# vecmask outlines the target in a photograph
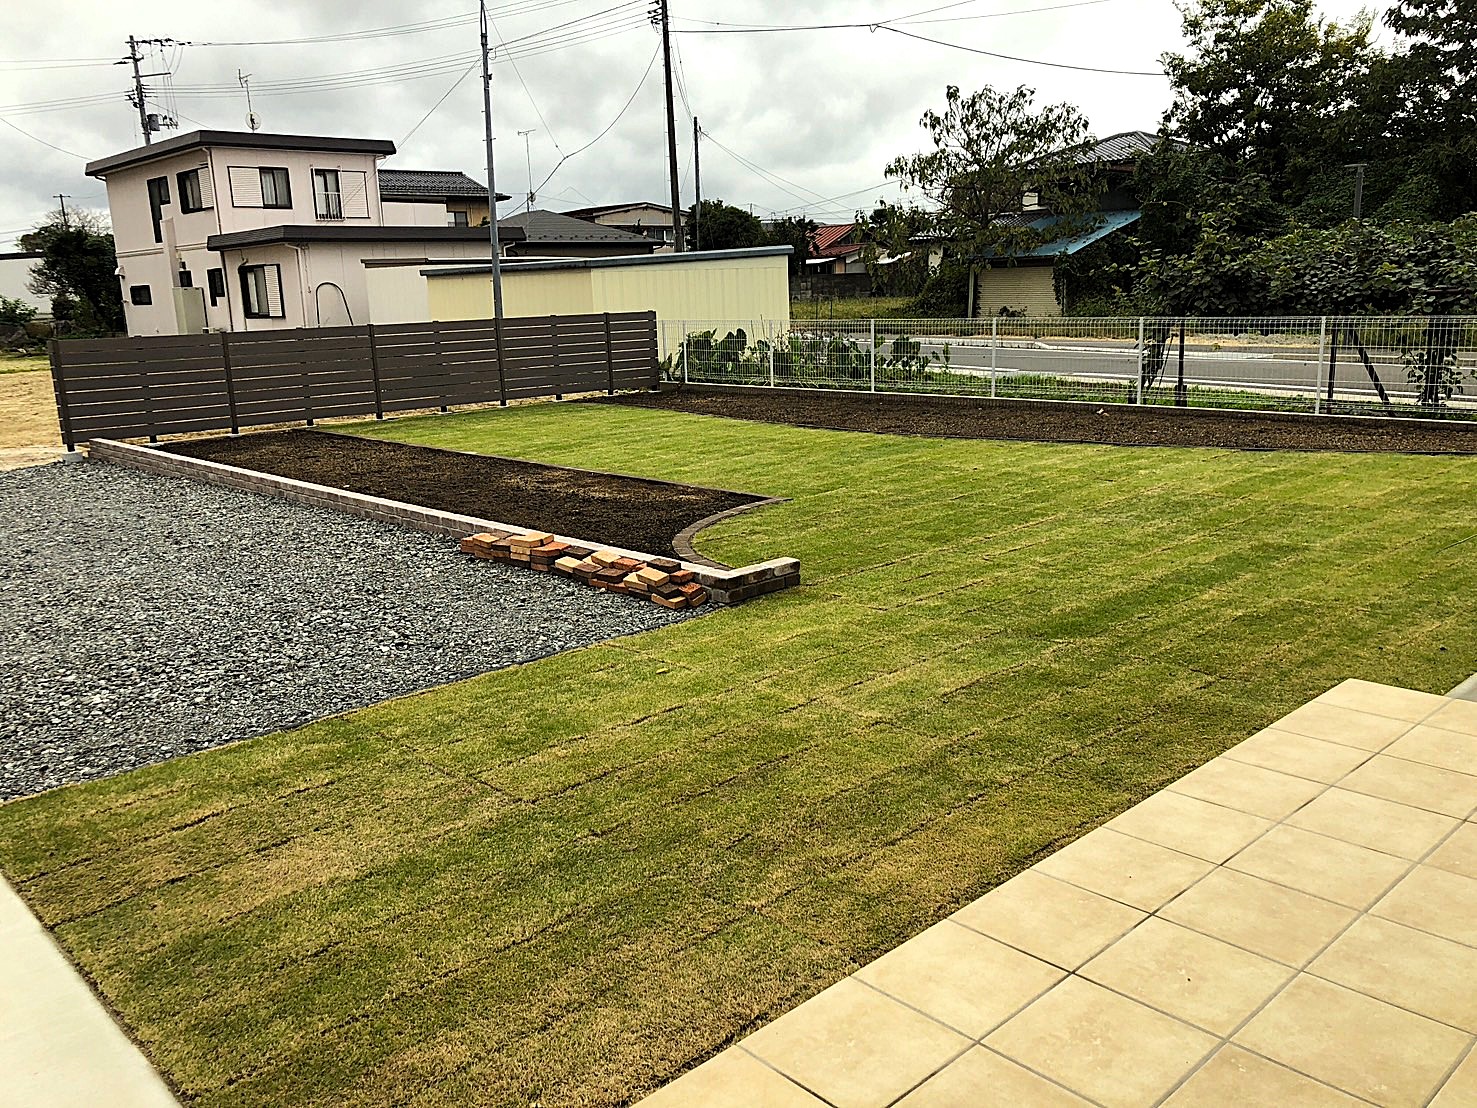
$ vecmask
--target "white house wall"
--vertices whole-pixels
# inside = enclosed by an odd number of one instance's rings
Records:
[[[34,308],[40,315],[49,317],[51,313],[51,304],[49,298],[32,293],[28,286],[32,269],[40,259],[29,257],[0,257],[0,297],[20,301]]]

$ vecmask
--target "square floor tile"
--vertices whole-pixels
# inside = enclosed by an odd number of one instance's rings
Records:
[[[1432,725],[1451,730],[1462,732],[1469,735],[1477,735],[1477,702],[1461,699],[1448,699],[1447,703],[1430,716],[1425,722]]]
[[[1160,910],[1159,916],[1291,966],[1301,966],[1325,946],[1359,914],[1353,909],[1231,869],[1218,869]]]
[[[988,1049],[976,1047],[898,1102],[897,1108],[984,1108],[988,1106],[1029,1106],[1033,1108],[1089,1108],[1090,1103]]]
[[[1425,864],[1477,880],[1477,823],[1463,823],[1448,839],[1425,859]]]
[[[1372,914],[1472,946],[1477,946],[1477,880],[1428,865],[1419,865],[1371,910]]]
[[[1430,1108],[1470,1108],[1477,1103],[1477,1050],[1472,1050],[1467,1056],[1430,1103]]]
[[[1459,822],[1456,818],[1333,786],[1287,819],[1287,824],[1412,860],[1422,857]]]
[[[1075,969],[1145,917],[1145,913],[1032,870],[1027,870],[954,914],[953,920],[1064,969]]]
[[[1464,817],[1477,808],[1477,776],[1471,775],[1386,755],[1376,756],[1354,770],[1339,782],[1339,787],[1458,817]]]
[[[1282,824],[1266,834],[1228,862],[1227,867],[1355,908],[1365,908],[1377,899],[1408,870],[1410,863],[1404,859]]]
[[[1216,863],[1223,862],[1272,825],[1271,820],[1164,789],[1107,823],[1108,828]]]
[[[1267,1000],[1291,977],[1295,970],[1171,922],[1152,916],[1081,968],[1078,974],[1218,1035],[1227,1035]]]
[[[1370,756],[1370,752],[1359,748],[1269,727],[1224,752],[1221,757],[1325,783],[1336,781]]]
[[[1105,828],[1098,828],[1035,865],[1038,871],[1146,911],[1152,911],[1210,871],[1212,867],[1203,860]]]
[[[860,970],[855,977],[977,1040],[1062,978],[1064,971],[948,919],[913,938]]]
[[[1410,728],[1410,721],[1343,707],[1319,700],[1303,705],[1272,725],[1277,730],[1299,734],[1372,752],[1381,750]]]
[[[1217,1042],[1213,1037],[1076,976],[1068,978],[988,1037],[985,1044],[1085,1096],[1107,1106],[1139,1106],[1155,1102],[1200,1062]]]
[[[1410,722],[1418,722],[1447,703],[1446,697],[1435,694],[1375,683],[1358,679],[1349,679],[1316,698],[1314,703],[1326,703]]]
[[[1233,1105],[1260,1106],[1296,1106],[1302,1108],[1350,1108],[1364,1103],[1337,1090],[1238,1047],[1228,1045],[1223,1047],[1175,1093],[1164,1102],[1166,1108],[1223,1108]]]
[[[1477,949],[1376,917],[1366,916],[1357,921],[1308,967],[1307,972],[1420,1014],[1477,1033]]]
[[[1235,1036],[1235,1042],[1339,1089],[1386,1105],[1420,1105],[1430,1096],[1471,1039],[1463,1032],[1339,986],[1302,974]]]
[[[1282,819],[1322,791],[1327,786],[1306,779],[1266,769],[1241,761],[1231,760],[1221,756],[1196,769],[1168,787],[1172,791],[1274,820]]]
[[[794,1108],[825,1108],[823,1102],[740,1049],[730,1048],[640,1101],[640,1108]]]
[[[848,977],[743,1040],[745,1050],[840,1108],[882,1108],[970,1047],[970,1040],[913,1011]]]
[[[1416,725],[1408,733],[1388,747],[1385,754],[1463,773],[1470,773],[1477,768],[1477,734],[1466,734],[1426,725]]]

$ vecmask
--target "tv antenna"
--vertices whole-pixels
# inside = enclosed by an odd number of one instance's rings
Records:
[[[246,119],[249,128],[253,133],[260,129],[261,123],[259,116],[253,111],[249,83],[251,74],[243,74],[238,67],[238,82],[245,92],[248,111]]]

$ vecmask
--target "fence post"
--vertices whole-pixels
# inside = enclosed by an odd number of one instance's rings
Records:
[[[1185,364],[1186,323],[1185,317],[1181,317],[1179,327],[1178,356],[1178,374],[1175,392],[1175,406],[1180,407],[1188,406],[1187,387],[1184,374]]]
[[[499,402],[502,407],[507,407],[505,346],[503,330],[503,322],[501,318],[494,318],[494,330],[495,352],[498,372]]]
[[[990,378],[990,396],[993,400],[997,395],[998,350],[999,344],[998,328],[999,316],[992,316],[992,331]]]
[[[1323,315],[1320,319],[1320,332],[1319,355],[1314,368],[1314,376],[1313,387],[1315,405],[1314,410],[1315,415],[1321,414],[1321,369],[1327,346],[1327,329],[1328,317]]]
[[[603,315],[603,329],[605,348],[607,387],[607,395],[614,395],[613,383],[614,366],[612,333],[610,313],[606,311]]]
[[[558,376],[560,370],[559,361],[559,342],[557,316],[550,314],[549,319],[551,354],[554,372],[554,376]],[[563,399],[563,393],[557,390],[555,395],[556,401]],[[561,386],[556,385],[556,390]]]
[[[660,361],[660,340],[659,336],[660,318],[657,311],[653,310],[643,314],[649,325],[649,369],[651,376],[649,390],[658,390],[661,376]]]
[[[876,392],[876,366],[877,360],[876,337],[876,320],[874,316],[870,321],[870,382],[869,391]]]
[[[1145,318],[1141,315],[1138,319],[1138,370],[1135,391],[1135,404],[1141,406],[1144,402],[1144,363],[1146,354],[1145,341]]]
[[[682,342],[682,385],[687,385],[689,381],[689,371],[690,347],[688,333],[688,321],[683,320],[681,324],[683,333]]]
[[[773,326],[772,322],[769,326],[769,334],[770,340],[768,352],[768,369],[769,387],[774,388],[776,384],[775,373],[775,345],[778,335]]]
[[[220,331],[221,353],[230,423],[230,434],[239,435],[238,416],[229,346],[229,331]]]
[[[64,380],[59,346],[59,342],[55,337],[48,341],[48,350],[55,397],[57,405],[61,435],[68,452],[75,452],[75,443],[71,430],[66,384]]]
[[[374,392],[375,420],[384,420],[381,380],[376,339],[376,331],[374,323],[369,323],[367,327],[373,390]]]

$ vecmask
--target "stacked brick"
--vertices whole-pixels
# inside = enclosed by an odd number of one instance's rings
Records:
[[[476,558],[525,566],[539,572],[554,572],[607,591],[645,598],[658,605],[670,609],[696,608],[709,600],[709,591],[678,560],[662,558],[639,559],[617,551],[569,544],[546,532],[510,532],[494,530],[475,534],[461,540],[459,550]]]

